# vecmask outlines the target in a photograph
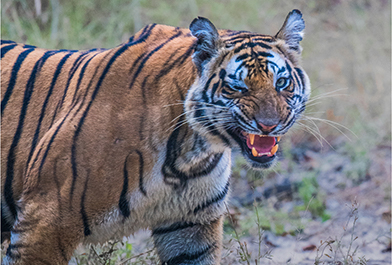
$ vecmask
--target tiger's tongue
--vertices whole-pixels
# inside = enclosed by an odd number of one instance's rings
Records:
[[[275,137],[261,137],[257,135],[254,135],[254,137],[253,144],[251,144],[250,134],[247,138],[247,145],[250,149],[255,148],[258,153],[266,153],[271,152],[271,150],[274,146],[276,142],[275,139]]]

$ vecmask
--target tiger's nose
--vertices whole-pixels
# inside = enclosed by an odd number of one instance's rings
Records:
[[[266,125],[260,122],[258,124],[260,125],[261,129],[264,133],[269,133],[278,126],[276,125],[278,124],[272,125]]]

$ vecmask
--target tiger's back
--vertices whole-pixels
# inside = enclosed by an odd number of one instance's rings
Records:
[[[141,228],[150,228],[161,261],[165,264],[218,264],[220,259],[222,224],[222,215],[229,190],[229,182],[232,148],[238,145],[254,167],[269,167],[276,156],[280,135],[284,134],[303,110],[310,91],[308,79],[298,64],[300,34],[303,29],[299,11],[292,11],[277,37],[246,32],[218,31],[208,20],[200,18],[193,21],[189,30],[154,24],[145,27],[126,43],[112,49],[96,49],[87,51],[45,50],[9,42],[2,42],[2,232],[11,231],[11,243],[7,251],[6,263],[67,263],[78,243],[97,243],[131,234]],[[270,84],[285,79],[279,90]],[[269,126],[270,122],[278,122],[279,126]],[[236,103],[243,113],[238,114]]]
[[[7,191],[12,190],[16,200],[20,198],[22,192],[23,176],[27,171],[30,162],[36,163],[37,158],[34,154],[42,139],[49,130],[57,130],[57,134],[66,128],[73,124],[72,132],[63,132],[68,135],[75,133],[75,128],[86,121],[88,126],[89,119],[93,120],[94,126],[99,133],[97,141],[105,140],[109,135],[102,135],[110,126],[111,121],[106,117],[114,113],[119,120],[111,122],[119,124],[125,122],[120,115],[132,110],[132,117],[127,117],[127,121],[137,126],[141,118],[140,107],[148,108],[147,96],[153,101],[158,114],[160,109],[159,102],[168,99],[156,99],[154,92],[148,95],[140,95],[148,92],[141,88],[132,89],[130,82],[134,72],[140,72],[143,67],[150,67],[153,72],[153,67],[145,63],[136,67],[144,54],[152,51],[156,48],[150,42],[147,48],[140,45],[132,50],[126,44],[111,50],[69,51],[60,50],[54,51],[46,50],[10,42],[3,42],[2,50],[2,169],[2,185],[13,183],[12,189],[6,189],[4,194],[7,199]],[[109,57],[121,52],[125,46],[127,52],[132,52],[125,65],[115,65],[121,75],[129,78],[107,77],[103,86],[98,77],[104,80],[105,70],[107,76],[110,61]],[[125,136],[117,132],[110,132],[111,139],[116,144],[120,143]],[[96,99],[97,103],[101,100],[106,101],[96,110],[86,110]],[[143,139],[142,135],[132,135],[130,145],[134,145]],[[129,94],[131,105],[117,99],[125,94]],[[168,36],[160,35],[163,41],[175,34],[169,30]],[[102,87],[110,87],[110,91],[100,91]],[[87,113],[92,116],[86,120]],[[185,91],[178,91],[184,96]],[[172,103],[182,99],[176,98]],[[157,46],[161,44],[157,38]],[[16,211],[10,210],[14,216]],[[141,82],[136,79],[132,82]],[[100,94],[97,99],[98,90]]]
[[[87,237],[91,232],[89,221],[96,218],[106,219],[102,214],[116,215],[119,212],[110,212],[111,206],[116,205],[123,216],[128,217],[131,211],[126,193],[137,189],[141,201],[152,188],[147,188],[143,181],[153,181],[146,178],[159,158],[150,150],[165,149],[164,139],[168,137],[162,127],[168,129],[172,124],[171,116],[180,114],[183,108],[177,104],[167,109],[166,105],[176,104],[185,98],[186,90],[178,84],[192,83],[192,66],[187,76],[180,77],[176,84],[172,82],[166,83],[166,79],[173,79],[171,71],[166,68],[157,68],[155,62],[149,58],[163,57],[157,53],[172,53],[172,59],[165,62],[170,68],[178,64],[191,64],[192,39],[189,33],[172,27],[151,25],[134,36],[135,40],[110,50],[70,51],[50,51],[10,42],[2,45],[2,187],[3,193],[2,208],[3,232],[8,230],[13,224],[19,211],[40,211],[34,208],[34,210],[20,209],[17,202],[24,192],[24,200],[39,200],[41,191],[50,191],[40,203],[46,207],[54,200],[65,208],[69,208],[69,216],[79,216],[75,222],[84,224],[73,229],[82,231]],[[166,88],[162,84],[176,85],[177,93],[165,94],[159,91]],[[101,241],[109,239],[116,232],[111,232],[103,240],[99,237],[90,241]],[[93,217],[81,212],[81,208],[89,209]],[[143,40],[149,36],[154,40],[145,45]],[[165,45],[172,39],[175,50]],[[151,224],[143,223],[136,227],[146,227]],[[150,134],[155,131],[163,131],[163,134]],[[148,75],[142,73],[148,68]],[[144,121],[154,119],[154,123]],[[131,225],[129,231],[134,232]],[[94,178],[99,178],[98,184]],[[116,68],[115,72],[110,70]],[[86,195],[88,189],[90,194]]]

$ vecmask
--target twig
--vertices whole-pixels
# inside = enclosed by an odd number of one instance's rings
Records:
[[[152,250],[149,250],[145,252],[139,254],[131,257],[125,260],[118,264],[118,265],[122,265],[131,260],[139,257],[145,255],[154,251],[154,249],[150,249]]]

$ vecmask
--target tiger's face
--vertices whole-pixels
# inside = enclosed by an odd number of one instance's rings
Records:
[[[199,70],[199,76],[188,93],[185,105],[188,120],[192,127],[206,137],[230,147],[240,147],[243,154],[253,168],[266,168],[271,166],[276,157],[280,139],[296,121],[305,108],[305,104],[310,94],[310,83],[305,71],[298,65],[301,49],[299,42],[302,38],[302,33],[304,26],[301,14],[297,11],[293,11],[288,16],[281,30],[274,37],[264,35],[242,32],[235,34],[230,33],[221,37],[216,35],[211,39],[207,38],[205,27],[213,24],[204,24],[204,29],[191,30],[198,40],[199,51],[196,46],[194,61]],[[203,56],[201,61],[199,55]]]

